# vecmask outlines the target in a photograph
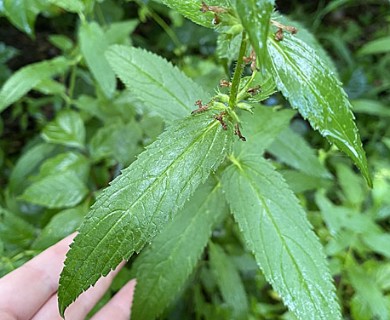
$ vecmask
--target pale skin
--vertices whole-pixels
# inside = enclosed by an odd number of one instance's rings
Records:
[[[56,320],[62,319],[59,314],[57,300],[57,292],[60,273],[63,267],[63,263],[70,244],[75,235],[71,235],[46,250],[19,268],[13,271],[0,279],[0,320],[26,320],[30,319],[37,320]],[[104,294],[109,287],[113,279],[120,269],[124,264],[123,262],[117,269],[113,271],[106,277],[99,280],[96,285],[85,292],[65,311],[65,320],[83,320],[89,312]],[[130,317],[130,312],[135,285],[135,280],[131,280],[97,313],[91,318],[94,320],[113,319],[120,320],[128,320]]]

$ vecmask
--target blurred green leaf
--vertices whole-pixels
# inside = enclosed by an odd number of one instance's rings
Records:
[[[23,248],[28,248],[34,238],[36,233],[35,228],[20,217],[9,211],[1,207],[0,208],[0,240],[2,241],[5,248],[8,246],[17,246]]]
[[[32,245],[33,249],[43,250],[54,244],[67,236],[77,230],[77,229],[81,224],[87,212],[87,207],[82,205],[77,207],[64,210],[57,213],[43,229],[39,235],[35,240]]]
[[[345,229],[353,231],[354,233],[361,234],[380,233],[381,229],[375,224],[369,216],[361,214],[353,209],[341,206],[336,206],[328,199],[325,196],[322,192],[317,192],[315,198],[316,203],[320,209],[325,222],[328,228],[332,235],[341,234]]]
[[[63,57],[58,57],[50,60],[34,63],[20,69],[11,76],[4,84],[0,91],[0,112],[10,105],[18,100],[43,80],[50,78],[58,74],[64,73],[67,69],[70,63]]]
[[[135,19],[131,20],[126,20],[110,24],[110,25],[105,33],[105,36],[107,40],[109,45],[116,44],[122,44],[129,45],[131,44],[130,35],[135,29],[138,25],[139,21]]]
[[[372,233],[370,234],[364,235],[363,239],[364,243],[370,247],[373,251],[382,255],[389,259],[390,259],[390,245],[389,247],[390,239],[390,234],[382,233]]]
[[[65,10],[70,12],[81,13],[84,9],[84,5],[82,1],[78,0],[48,0],[49,3],[57,6]]]
[[[98,198],[80,229],[69,252],[61,275],[59,291],[59,306],[62,315],[67,306],[92,284],[119,264],[123,259],[127,259],[135,252],[139,252],[162,228],[178,211],[200,183],[204,182],[212,170],[216,170],[229,152],[233,137],[232,130],[223,130],[219,122],[208,112],[178,121],[164,132],[157,141],[152,144],[126,169],[111,184]]]
[[[390,36],[386,36],[378,39],[376,39],[366,43],[359,49],[358,54],[361,55],[366,55],[381,54],[390,52]]]
[[[58,95],[65,94],[66,92],[66,87],[61,83],[51,79],[46,79],[41,81],[38,85],[34,86],[34,88],[33,89],[42,93],[45,95]]]
[[[88,181],[89,167],[90,167],[88,159],[83,155],[79,153],[75,152],[67,152],[59,154],[54,157],[48,159],[41,165],[39,173],[33,180],[36,181],[40,180],[48,176],[62,172],[74,172],[78,176],[81,181]]]
[[[61,50],[65,52],[69,51],[73,48],[74,44],[72,40],[68,37],[64,35],[58,34],[53,34],[55,35],[50,35],[49,38],[50,43],[52,44]]]
[[[222,248],[216,244],[210,242],[209,246],[210,264],[216,278],[222,297],[232,312],[231,319],[247,319],[248,311],[249,308],[245,289],[237,269]]]
[[[332,185],[332,181],[328,178],[322,178],[317,176],[309,175],[305,173],[299,171],[291,170],[280,170],[279,172],[281,173],[288,184],[292,190],[296,193],[301,193],[310,190],[315,190],[321,188],[330,188]]]
[[[268,151],[281,161],[292,167],[312,176],[324,178],[331,178],[330,174],[323,164],[319,160],[315,152],[302,137],[289,128],[286,128],[281,132],[267,149]]]
[[[28,183],[28,177],[34,173],[38,169],[41,164],[46,158],[50,157],[56,148],[56,146],[45,143],[40,143],[25,152],[18,160],[16,164],[11,173],[8,187],[12,195],[13,194],[19,194],[25,188]]]
[[[10,46],[6,46],[3,42],[0,42],[0,64],[6,63],[8,61],[13,58],[17,55],[19,51],[15,48]]]
[[[135,158],[135,157],[139,152],[139,141],[143,135],[138,124],[134,120],[130,123],[126,124],[118,122],[103,127],[98,130],[91,140],[89,148],[92,159],[97,162],[105,158],[112,157],[125,166],[129,165]]]
[[[45,126],[42,132],[42,138],[46,141],[52,143],[73,147],[84,149],[85,137],[85,130],[84,123],[79,113],[74,111],[68,110],[62,110],[57,114],[56,118]]]
[[[291,119],[296,112],[289,110],[278,110],[274,108],[267,107],[259,105],[253,109],[253,115],[247,112],[242,114],[240,118],[242,129],[242,134],[247,138],[246,144],[238,143],[235,144],[235,152],[238,154],[253,154],[262,155],[264,151],[276,138],[281,131],[288,127]]]
[[[354,112],[361,113],[378,116],[381,117],[390,117],[390,106],[387,106],[383,103],[379,101],[375,100],[361,99],[357,99],[359,100],[353,100],[352,103]]]
[[[65,171],[47,176],[29,186],[19,198],[20,199],[32,203],[50,208],[59,208],[70,207],[78,204],[87,194],[88,190],[84,183],[79,178],[76,173]]]
[[[183,288],[185,282],[195,267],[208,241],[214,226],[227,212],[226,202],[221,201],[222,194],[220,185],[209,181],[198,189],[190,200],[178,214],[176,218],[163,229],[161,233],[154,238],[152,244],[142,251],[133,265],[132,273],[137,280],[137,286],[132,307],[132,318],[137,319],[154,319],[163,312],[166,307],[172,302]]]
[[[39,14],[42,8],[40,0],[2,0],[3,10],[7,17],[17,28],[26,33],[33,36],[34,30],[34,26],[37,15]]]
[[[158,116],[154,116],[149,114],[145,114],[141,120],[140,125],[145,135],[149,137],[151,140],[155,140],[159,134],[163,131],[164,125],[162,118]]]
[[[116,82],[115,75],[104,54],[107,49],[108,49],[109,43],[101,27],[95,22],[83,23],[80,27],[79,34],[79,38],[81,51],[90,70],[107,98],[112,98],[116,88]]]
[[[360,207],[365,199],[366,195],[366,191],[363,187],[362,181],[361,177],[354,173],[350,167],[339,162],[336,166],[337,176],[344,195],[347,201],[347,203],[358,208]]]
[[[196,109],[195,102],[200,99],[206,104],[211,97],[201,89],[201,87],[188,78],[175,67],[159,56],[141,49],[116,45],[111,47],[107,53],[107,58],[115,72],[133,94],[139,99],[144,102],[148,110],[160,116],[168,122],[188,116],[192,110]]]
[[[386,299],[372,277],[371,277],[361,268],[356,265],[348,265],[348,277],[350,280],[352,285],[355,290],[356,294],[359,298],[361,304],[360,308],[365,309],[370,313],[370,319],[376,319],[385,320],[389,319],[389,312]]]
[[[267,280],[280,295],[286,305],[300,319],[342,319],[336,298],[335,290],[322,247],[297,200],[283,179],[266,160],[254,155],[238,159],[232,158],[233,164],[225,170],[222,181],[226,196],[234,216],[239,225],[247,246],[253,253]]]
[[[314,129],[319,131],[325,137],[352,158],[366,179],[369,186],[373,186],[368,167],[367,162],[358,131],[355,124],[351,106],[343,89],[337,78],[310,47],[300,40],[286,33],[282,42],[269,38],[268,49],[272,62],[271,70],[276,78],[277,87],[290,102],[293,107],[299,110],[303,117],[309,120]]]

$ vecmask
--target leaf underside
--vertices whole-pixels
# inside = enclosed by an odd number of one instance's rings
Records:
[[[232,127],[225,131],[209,111],[205,113],[190,117],[174,124],[155,142],[112,182],[111,186],[104,190],[92,207],[83,224],[68,253],[61,276],[58,294],[60,311],[62,315],[66,307],[99,279],[101,275],[106,275],[123,260],[128,258],[135,252],[139,252],[147,242],[149,242],[176,213],[193,193],[200,183],[204,182],[212,170],[216,170],[231,148],[231,143],[233,138]]]
[[[266,278],[280,295],[286,305],[300,319],[341,319],[334,288],[321,245],[296,198],[283,179],[266,160],[260,159],[256,156],[248,156],[244,159],[238,160],[224,172],[222,181],[233,215],[238,223],[248,247],[254,254],[256,259]]]

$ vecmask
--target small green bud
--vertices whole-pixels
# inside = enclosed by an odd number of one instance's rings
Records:
[[[243,26],[240,24],[236,24],[234,25],[226,31],[226,33],[231,35],[234,36],[239,35],[243,30]]]
[[[249,112],[253,114],[253,110],[252,112],[253,106],[247,103],[241,102],[237,104],[237,107],[243,110],[249,111]]]

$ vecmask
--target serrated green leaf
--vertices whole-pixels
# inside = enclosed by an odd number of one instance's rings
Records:
[[[254,253],[255,257],[267,280],[280,295],[286,305],[300,319],[341,319],[340,309],[336,301],[335,290],[322,247],[296,198],[282,178],[267,161],[256,156],[248,157],[239,160],[232,158],[234,164],[227,168],[222,177],[223,187],[234,216],[239,225],[248,248]]]
[[[79,0],[49,0],[48,2],[51,4],[55,5],[65,10],[70,12],[81,13],[84,9],[84,4]]]
[[[80,48],[87,64],[94,77],[103,91],[107,98],[111,98],[115,92],[116,86],[116,82],[115,75],[110,66],[104,54],[107,49],[108,49],[109,45],[104,33],[100,26],[95,22],[81,24],[79,32]]]
[[[210,264],[216,278],[222,297],[232,311],[231,315],[231,319],[247,319],[248,313],[248,303],[244,286],[237,269],[221,247],[216,244],[210,243],[209,246],[209,254]]]
[[[293,131],[289,128],[284,129],[273,142],[266,150],[288,165],[314,177],[331,178],[331,176],[329,172],[319,160],[315,153],[315,152],[301,136]]]
[[[48,142],[83,149],[85,141],[85,130],[84,123],[79,113],[74,111],[68,110],[63,110],[58,113],[56,118],[45,126],[42,132],[42,138]]]
[[[67,171],[47,176],[29,186],[19,198],[19,199],[36,204],[50,208],[60,208],[73,206],[79,203],[87,194],[88,190],[84,183],[79,178],[76,173]]]
[[[242,24],[249,36],[250,41],[256,54],[257,58],[261,63],[260,65],[263,66],[264,62],[268,60],[267,51],[267,41],[270,25],[271,16],[275,4],[275,0],[247,0],[245,1],[237,1],[236,8]]]
[[[214,14],[211,12],[201,12],[202,2],[198,0],[161,0],[162,3],[173,9],[177,11],[185,17],[196,23],[209,28],[214,28],[216,24],[213,24]],[[225,8],[229,8],[230,4],[228,0],[209,0],[205,1],[207,5],[224,7]]]
[[[177,295],[182,289],[187,279],[192,272],[208,240],[215,225],[227,211],[227,206],[223,199],[220,184],[209,181],[199,188],[191,199],[178,214],[176,218],[164,228],[162,232],[154,238],[152,244],[144,250],[136,260],[133,266],[133,275],[137,280],[137,284],[132,307],[132,319],[154,319],[163,312],[166,307],[173,302]]]
[[[107,58],[113,69],[118,76],[138,99],[144,102],[146,106],[150,111],[159,115],[166,121],[170,122],[188,116],[195,108],[195,102],[200,99],[206,104],[210,98],[209,94],[205,93],[202,88],[190,79],[164,59],[154,54],[141,49],[116,45],[111,47],[106,54]]]
[[[95,283],[101,275],[106,275],[124,259],[128,259],[134,252],[139,252],[179,210],[201,182],[204,182],[212,170],[216,170],[229,151],[233,140],[232,127],[225,131],[209,111],[175,123],[141,154],[137,160],[112,182],[111,186],[102,192],[86,218],[67,256],[64,269],[61,275],[59,291],[59,303],[61,315],[66,307],[91,285]]]
[[[35,249],[39,249],[43,250],[56,243],[70,234],[77,230],[77,229],[81,224],[87,212],[87,207],[82,205],[77,207],[64,210],[56,214],[44,228],[37,238],[35,240],[32,246]]]
[[[298,32],[294,36],[300,39],[314,49],[317,54],[328,67],[334,72],[336,76],[338,71],[333,61],[329,55],[324,49],[320,43],[317,39],[302,23],[295,21],[291,19],[287,16],[277,13],[272,16],[275,20],[287,26],[292,26],[297,28]]]
[[[0,112],[19,99],[43,80],[65,72],[69,65],[69,62],[63,57],[58,57],[53,59],[32,64],[22,68],[13,74],[5,83],[1,89],[0,94]]]
[[[330,69],[324,65],[313,49],[295,37],[285,33],[283,41],[277,41],[272,38],[269,39],[268,50],[272,63],[271,69],[275,77],[277,87],[290,102],[293,108],[298,109],[302,116],[310,122],[314,129],[318,130],[321,134],[352,158],[366,179],[368,184],[372,186],[366,158],[356,126],[350,104],[345,93],[336,77]]]

